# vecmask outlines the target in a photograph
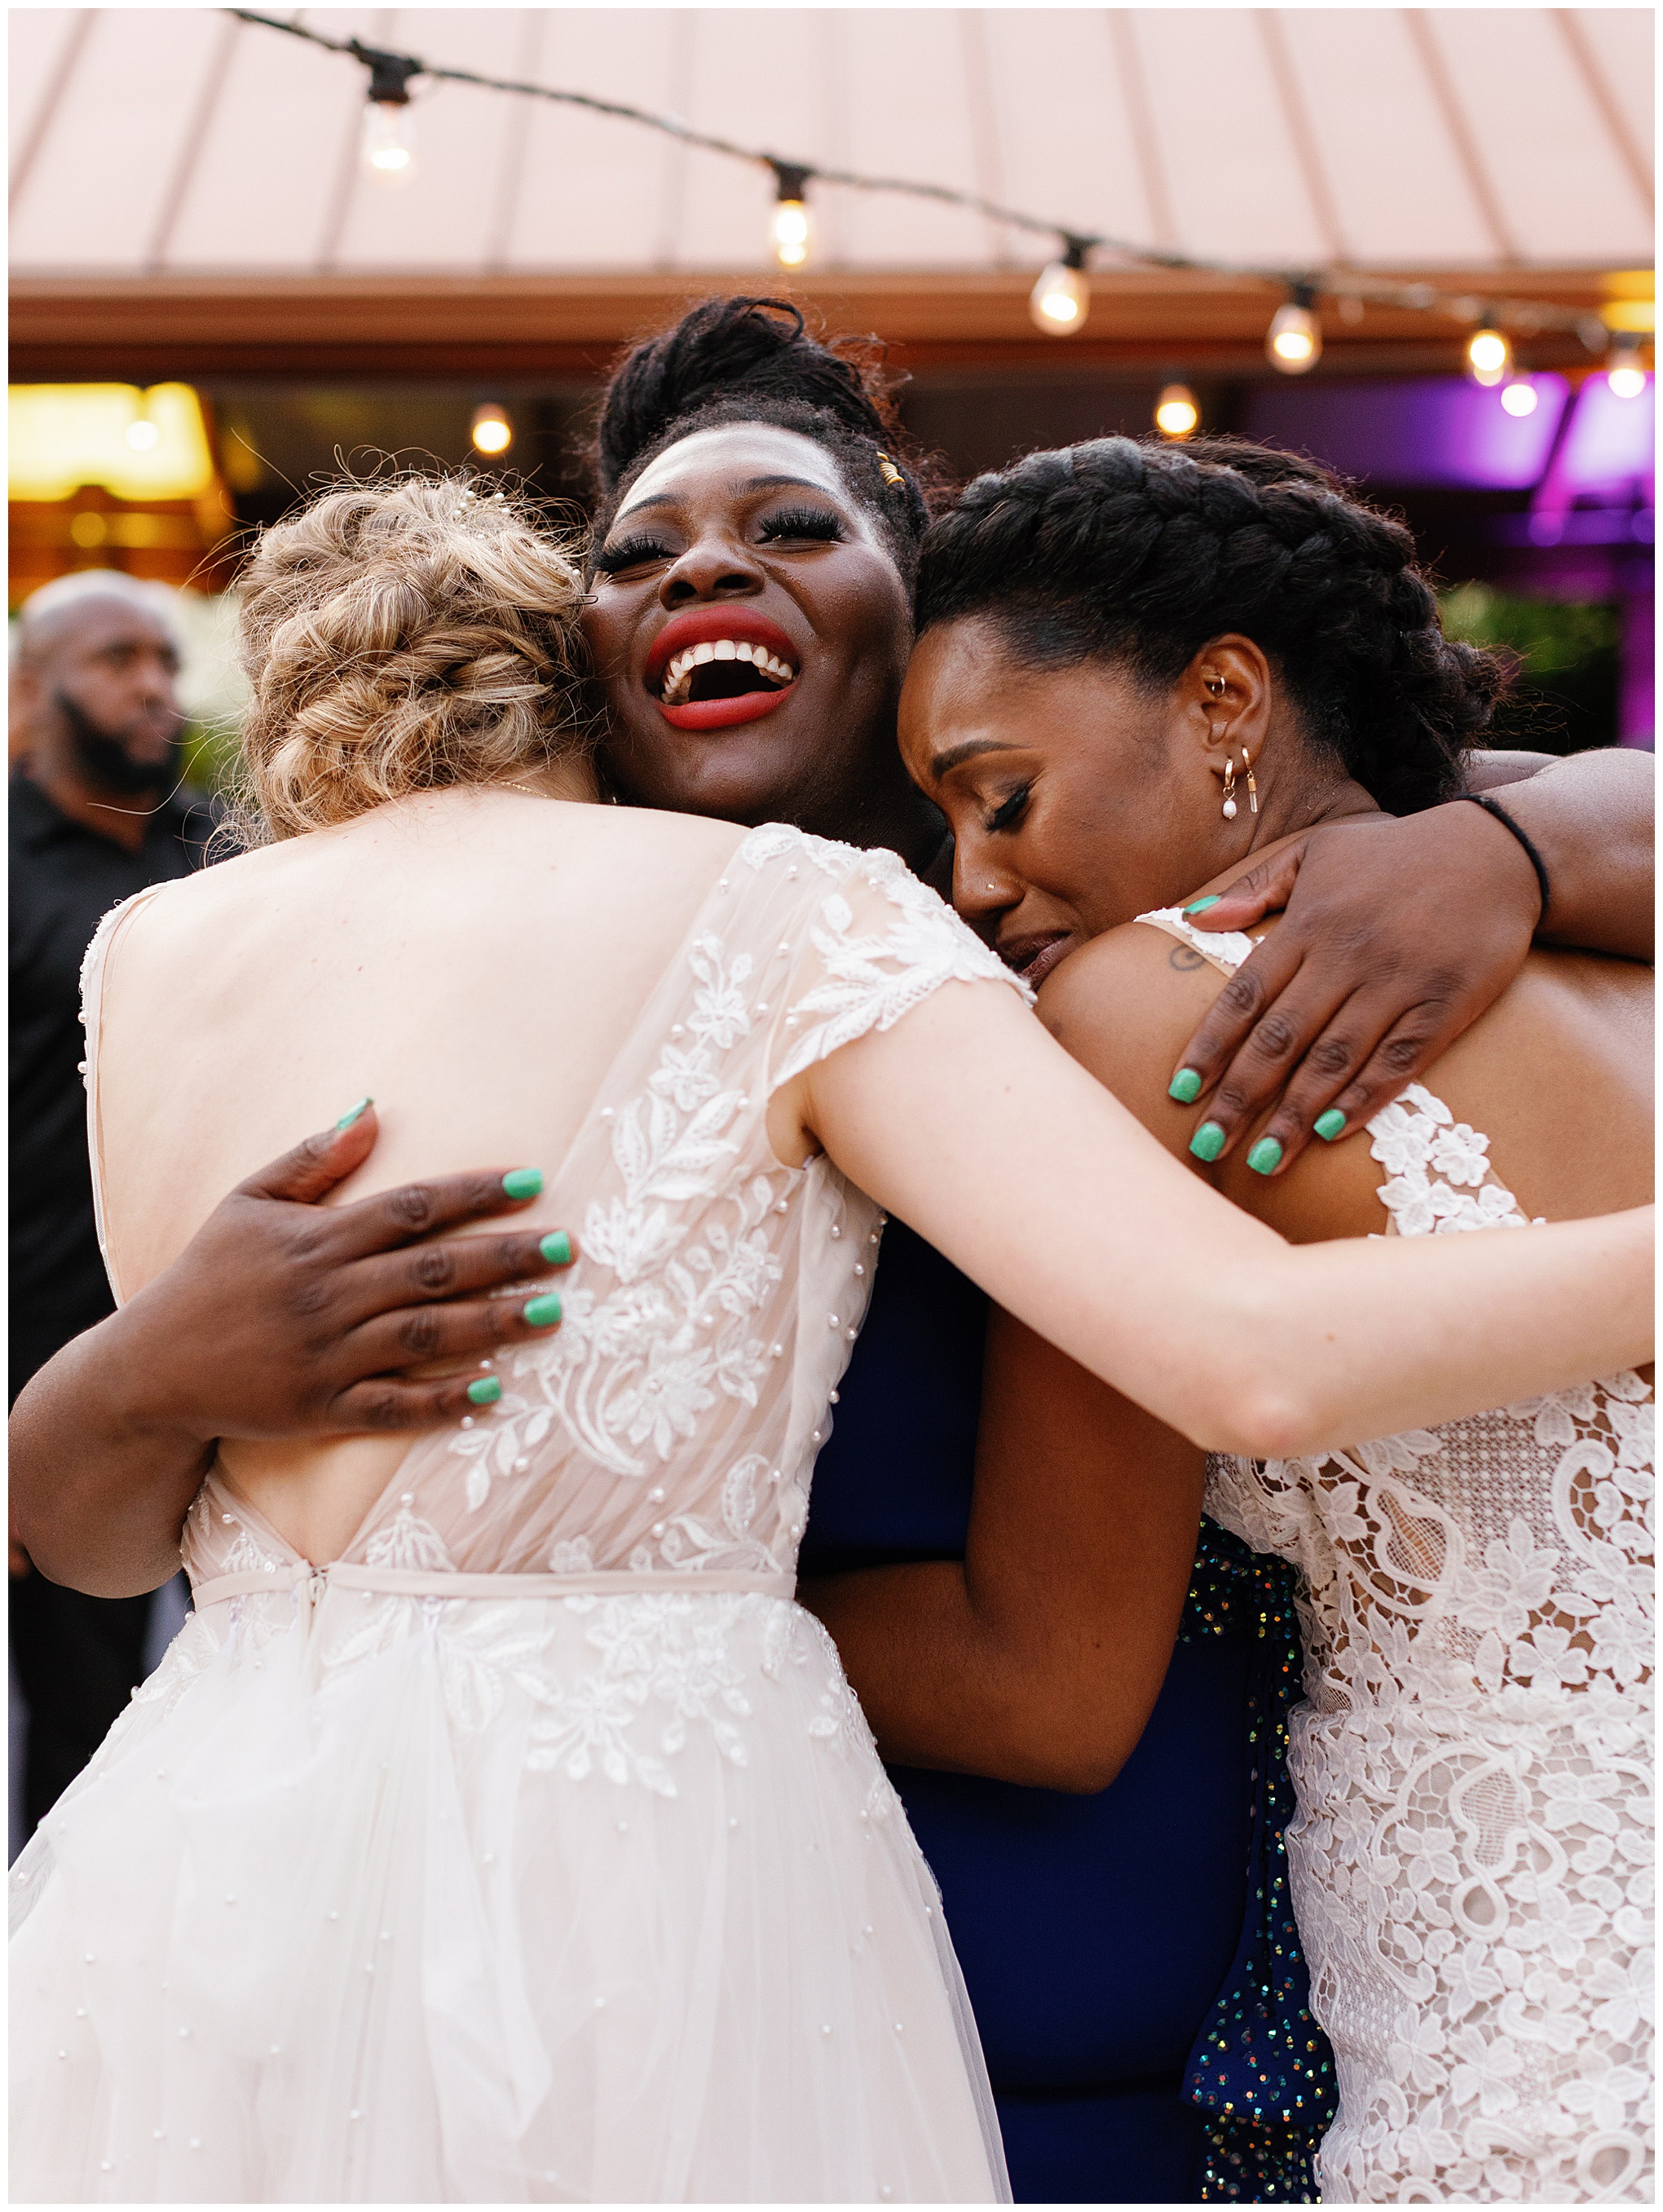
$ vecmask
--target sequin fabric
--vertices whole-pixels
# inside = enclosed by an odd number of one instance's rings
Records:
[[[1295,1601],[1298,1572],[1281,1559],[1258,1553],[1211,1520],[1204,1518],[1179,1640],[1190,1642],[1243,1632],[1252,1639],[1247,1698],[1251,1819],[1247,1912],[1235,1960],[1191,2051],[1186,2072],[1185,2096],[1208,2114],[1201,2201],[1308,2203],[1318,2201],[1314,2155],[1338,2106],[1332,2051],[1308,2009],[1309,1975],[1290,1899],[1284,1832],[1296,1805],[1288,1767],[1288,1713],[1302,1695],[1302,1652]]]

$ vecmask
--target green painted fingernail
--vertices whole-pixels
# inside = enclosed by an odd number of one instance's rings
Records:
[[[541,1241],[539,1248],[543,1259],[551,1266],[563,1267],[570,1264],[573,1255],[569,1234],[562,1229],[548,1233]]]
[[[532,1298],[523,1307],[523,1320],[530,1326],[535,1328],[550,1328],[561,1319],[563,1304],[557,1294],[550,1292]]]
[[[1199,1094],[1202,1085],[1202,1079],[1199,1071],[1185,1066],[1180,1070],[1168,1086],[1168,1096],[1177,1102],[1186,1104],[1193,1103]]]
[[[1197,914],[1206,910],[1220,902],[1223,895],[1208,895],[1186,906],[1182,910],[1187,915]]]
[[[1331,1107],[1317,1118],[1314,1125],[1315,1133],[1324,1140],[1332,1142],[1346,1127],[1346,1115],[1336,1107]]]
[[[502,1178],[502,1187],[506,1195],[513,1200],[532,1199],[540,1194],[543,1188],[543,1177],[541,1170],[532,1168],[525,1168],[507,1172]]]
[[[1205,1162],[1211,1163],[1217,1158],[1225,1143],[1225,1133],[1221,1125],[1209,1119],[1199,1126],[1192,1139],[1188,1148],[1191,1153]]]
[[[470,1402],[477,1406],[489,1405],[499,1400],[502,1393],[502,1384],[495,1376],[480,1377],[469,1384],[466,1395]]]
[[[1254,1144],[1247,1154],[1247,1166],[1263,1176],[1271,1176],[1284,1157],[1284,1146],[1275,1138],[1265,1137]]]
[[[372,1097],[366,1096],[353,1105],[338,1119],[335,1126],[337,1132],[343,1131],[355,1123],[373,1103]]]

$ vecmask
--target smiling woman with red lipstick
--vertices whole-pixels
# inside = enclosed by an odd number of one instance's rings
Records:
[[[776,409],[784,420],[760,421],[733,400],[696,410],[685,423],[637,455],[609,493],[584,628],[607,699],[606,766],[619,796],[631,802],[750,822],[780,817],[816,831],[896,848],[914,866],[926,866],[941,846],[941,819],[907,779],[895,744],[895,715],[912,634],[906,570],[925,517],[919,489],[872,446],[797,404]]]

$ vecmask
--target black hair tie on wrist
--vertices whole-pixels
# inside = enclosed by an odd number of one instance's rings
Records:
[[[1501,805],[1486,794],[1464,792],[1459,799],[1478,805],[1508,830],[1522,848],[1529,860],[1537,878],[1541,901],[1541,909],[1537,926],[1539,931],[1546,917],[1551,900],[1551,881],[1544,860],[1532,839],[1517,822]]]

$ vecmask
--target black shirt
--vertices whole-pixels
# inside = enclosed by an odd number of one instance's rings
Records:
[[[82,1076],[84,1039],[80,1023],[80,968],[101,916],[125,897],[153,884],[184,877],[201,866],[217,818],[209,802],[186,788],[153,815],[142,846],[132,853],[64,815],[38,784],[20,771],[10,778],[9,862],[10,998],[10,1393],[14,1397],[33,1373],[66,1342],[113,1310],[94,1226]]]

